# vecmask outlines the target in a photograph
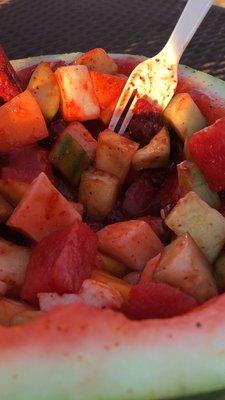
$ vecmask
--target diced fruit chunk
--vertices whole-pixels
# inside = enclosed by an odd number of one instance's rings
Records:
[[[52,184],[44,173],[41,173],[33,182],[29,187],[23,198],[14,211],[7,223],[8,226],[20,230],[28,235],[33,239],[37,241],[41,240],[45,236],[52,232],[71,224],[76,219],[80,220],[81,218],[80,214],[76,211],[72,204],[64,198]]]
[[[141,274],[140,281],[139,283],[147,283],[153,281],[153,276],[156,268],[158,264],[161,257],[161,253],[158,254],[147,262],[147,263]]]
[[[107,129],[101,133],[98,138],[97,148],[95,162],[95,167],[107,172],[117,176],[121,184],[122,184],[127,174],[130,167],[133,156],[138,148],[138,144],[130,140],[119,135],[108,129]]]
[[[216,281],[218,287],[221,292],[224,292],[225,290],[225,252],[223,251],[219,256],[216,261],[214,267],[214,274]]]
[[[205,257],[189,234],[184,234],[165,247],[162,253],[159,261],[153,274],[153,280],[164,282],[173,286],[178,287],[188,294],[195,298],[200,303],[202,303],[218,294],[214,278],[213,278],[211,266]]]
[[[7,284],[7,293],[11,295],[19,295],[20,290],[24,282],[27,266],[30,256],[30,250],[27,248],[22,246],[18,246],[13,243],[7,241],[3,239],[0,239],[0,280]]]
[[[105,308],[120,309],[124,301],[122,296],[119,291],[114,288],[103,283],[92,279],[86,279],[83,283],[79,292],[75,294],[66,294],[60,295],[56,293],[39,293],[38,297],[41,310],[48,311],[54,307],[59,305],[72,304],[83,304],[89,306],[93,306],[100,309]]]
[[[19,147],[28,144],[34,143],[48,136],[48,131],[42,114],[39,106],[30,92],[27,90],[18,95],[4,105],[0,107],[0,152],[4,153],[8,152],[17,146]]]
[[[168,164],[169,160],[170,150],[170,138],[167,130],[164,126],[151,140],[149,144],[142,148],[137,151],[134,155],[132,162],[135,169],[138,170],[149,168],[159,168],[164,167]]]
[[[102,270],[95,269],[92,271],[91,278],[94,280],[104,283],[113,288],[117,290],[122,296],[126,303],[129,300],[131,285],[123,280]]]
[[[121,278],[128,273],[129,270],[128,269],[124,264],[106,255],[99,252],[98,252],[96,260],[96,267],[100,269],[101,270],[108,272],[120,278]]]
[[[190,311],[198,305],[194,298],[182,292],[180,289],[172,287],[164,283],[149,282],[135,285],[131,288],[131,292],[129,305],[126,313],[129,318],[133,319],[140,320],[148,318],[169,318],[186,313]]]
[[[2,325],[9,326],[11,320],[15,315],[20,313],[24,311],[29,311],[33,309],[30,306],[25,303],[18,301],[6,298],[1,298],[0,301],[0,324]]]
[[[100,108],[100,119],[107,125],[110,120],[118,100],[127,80],[124,77],[107,74],[104,74],[100,72],[94,71],[90,73],[95,93],[97,97]]]
[[[55,73],[58,84],[59,84],[61,96],[61,109],[63,117],[66,121],[71,121],[76,120],[83,121],[95,119],[99,117],[100,111],[99,105],[95,94],[89,72],[85,65],[77,65],[75,66],[72,65],[68,66],[64,66],[57,69]]]
[[[0,195],[0,223],[3,223],[9,218],[13,211],[13,207]]]
[[[119,182],[117,177],[110,174],[94,168],[90,168],[89,170],[85,171],[82,176],[80,185],[79,190],[79,201],[87,207],[88,214],[92,217],[99,219],[103,218],[110,212],[114,205],[116,200],[119,186]]]
[[[182,139],[184,140],[188,137],[191,137],[194,133],[207,126],[207,122],[199,109],[192,98],[189,93],[179,93],[174,96],[167,107],[164,111],[164,116],[171,125]]]
[[[10,100],[21,92],[21,85],[17,76],[17,75],[9,61],[2,47],[0,45],[0,104],[2,99],[5,103],[6,102]]]
[[[55,76],[49,64],[45,62],[41,62],[36,68],[33,73],[29,82],[27,89],[29,89],[35,98],[38,103],[43,114],[46,120],[51,121],[56,114],[59,108],[60,96],[59,87],[56,80]]]
[[[216,191],[220,191],[225,189],[225,118],[221,118],[212,125],[196,133],[189,141],[189,151],[191,156],[203,174],[209,185],[212,190]]]
[[[14,180],[7,179],[7,180],[0,179],[0,192],[4,198],[8,201],[14,206],[15,206],[20,202],[27,190],[29,186],[29,184],[27,183],[14,181]]]
[[[179,186],[181,190],[182,195],[186,195],[189,191],[193,191],[198,194],[198,196],[212,207],[218,209],[220,208],[221,203],[218,194],[210,189],[208,184],[201,172],[198,168],[193,162],[185,160],[181,163],[177,165],[178,176]]]
[[[83,170],[86,169],[94,158],[97,145],[96,141],[85,127],[79,122],[75,121],[75,122],[70,123],[58,138],[55,144],[50,153],[50,159],[52,163],[73,185],[77,185],[79,183]]]
[[[215,260],[225,243],[225,218],[217,211],[209,206],[209,205],[199,198],[195,192],[189,192],[185,197],[181,199],[169,214],[166,219],[165,222],[169,228],[179,236],[185,233],[189,233],[210,262]]]
[[[161,251],[163,247],[162,243],[147,223],[143,221],[135,220],[130,220],[109,225],[102,229],[98,232],[99,246],[100,250],[114,258],[124,263],[133,270],[142,270],[149,259],[153,257]]]
[[[75,60],[75,64],[79,64],[86,65],[90,71],[98,71],[103,73],[110,74],[116,73],[118,69],[117,65],[111,57],[106,53],[104,49],[100,48],[95,48],[83,54]]]
[[[21,297],[34,303],[37,299],[37,294],[44,292],[57,292],[58,294],[78,292],[84,280],[90,277],[92,269],[95,264],[95,259],[97,252],[97,238],[95,233],[91,231],[87,225],[80,221],[75,221],[74,223],[61,230],[52,233],[43,239],[33,248],[27,270],[25,281],[21,293]]]
[[[19,312],[19,313],[14,315],[10,320],[9,325],[11,326],[15,326],[24,325],[30,321],[44,314],[42,311],[38,310],[26,310],[28,311]]]
[[[20,148],[16,148],[10,151],[7,158],[7,166],[3,167],[2,170],[1,176],[4,181],[10,180],[12,181],[30,183],[43,171],[49,178],[52,178],[52,174],[51,167],[50,163],[48,159],[48,152],[35,144],[31,144]]]

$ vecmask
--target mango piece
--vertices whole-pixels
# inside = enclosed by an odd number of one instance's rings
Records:
[[[138,170],[149,168],[159,168],[164,167],[168,164],[169,160],[170,150],[170,138],[167,130],[164,126],[151,140],[149,144],[144,147],[140,149],[135,153],[133,158],[132,163],[135,169]]]
[[[133,156],[137,149],[139,145],[133,141],[121,136],[110,130],[107,129],[99,134],[98,140],[95,161],[95,167],[111,174],[116,175],[121,185],[123,183],[130,167]]]
[[[17,313],[10,319],[9,324],[11,326],[15,326],[24,325],[30,321],[44,314],[44,312],[39,310],[28,310],[21,312]]]
[[[42,112],[44,116],[47,121],[51,121],[57,113],[59,108],[60,96],[59,86],[58,85],[54,74],[52,70],[47,62],[41,62],[36,68],[33,73],[30,80],[27,88],[32,94],[38,103]]]
[[[27,190],[29,186],[29,184],[23,182],[19,182],[8,179],[6,180],[0,179],[0,192],[3,197],[10,203],[14,206],[15,206],[20,202]]]
[[[85,65],[71,65],[58,68],[55,73],[56,78],[59,85],[61,98],[61,110],[63,115],[63,119],[67,121],[71,121],[75,120],[82,121],[97,119],[100,114],[100,110],[98,102],[93,87],[91,78],[88,70]]]
[[[89,70],[92,71],[98,71],[103,73],[112,74],[116,73],[118,69],[117,65],[111,57],[106,53],[104,49],[100,48],[95,48],[83,54],[75,60],[75,64],[79,64],[86,65]]]
[[[12,228],[20,230],[32,238],[33,240],[38,241],[52,232],[56,231],[69,225],[76,219],[81,220],[80,214],[76,211],[74,207],[53,185],[44,173],[41,173],[30,185],[22,200],[18,205],[6,224]]]
[[[0,153],[6,153],[18,146],[25,146],[23,145],[34,143],[48,136],[48,132],[43,115],[37,102],[32,94],[27,90],[26,90],[9,101],[0,107]]]
[[[24,311],[29,311],[33,309],[28,305],[26,303],[10,299],[4,297],[0,299],[0,324],[6,326],[10,326],[10,322],[15,315],[20,313]]]
[[[220,198],[219,198],[218,194],[210,189],[208,184],[198,167],[194,163],[190,161],[184,161],[177,165],[178,176],[179,186],[181,190],[182,195],[186,195],[189,191],[193,191],[198,194],[199,197],[212,207],[218,209],[220,208],[221,204]]]
[[[177,235],[179,236],[185,233],[189,233],[210,262],[213,262],[217,257],[220,251],[223,247],[225,243],[225,218],[216,210],[200,199],[198,195],[194,192],[188,192],[185,197],[180,199],[177,204],[168,215],[165,220],[166,225]]]
[[[214,265],[214,274],[217,285],[221,293],[225,291],[225,252],[223,251],[222,251],[216,261]]]
[[[153,273],[153,280],[167,283],[172,286],[178,287],[188,294],[195,298],[199,303],[203,303],[207,300],[217,295],[218,293],[214,278],[213,278],[211,266],[194,241],[189,234],[184,234],[179,237],[170,244],[164,248],[159,261]]]
[[[96,266],[99,268],[120,278],[124,277],[129,271],[129,269],[122,263],[117,260],[116,260],[111,257],[106,255],[99,252],[98,251]]]
[[[194,101],[188,93],[179,93],[174,96],[167,107],[164,111],[164,117],[182,139],[184,140],[188,137],[190,137],[196,132],[202,129],[207,126],[207,122],[200,110],[197,106]]]
[[[114,205],[116,201],[119,186],[119,182],[117,177],[110,174],[94,168],[91,168],[83,172],[79,189],[79,201],[87,207],[88,214],[96,219],[102,219],[110,212]]]
[[[130,295],[131,285],[123,280],[108,273],[104,271],[102,271],[98,269],[94,269],[92,272],[91,279],[104,283],[111,287],[112,287],[118,291],[122,296],[127,303],[129,300]]]

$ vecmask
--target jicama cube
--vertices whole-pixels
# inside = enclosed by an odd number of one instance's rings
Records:
[[[78,57],[75,61],[75,64],[79,64],[86,65],[90,71],[98,71],[103,73],[110,74],[116,73],[118,69],[117,65],[111,57],[106,53],[104,49],[100,48],[94,48]]]
[[[0,239],[0,280],[7,284],[7,293],[11,295],[19,295],[23,282],[24,282],[26,270],[30,255],[30,249],[25,247],[16,245],[3,239]]]
[[[61,100],[61,109],[63,117],[66,121],[71,121],[76,120],[83,121],[90,120],[98,118],[100,114],[100,110],[98,102],[93,87],[91,78],[88,70],[85,65],[71,65],[58,68],[55,73],[56,78],[60,88]]]
[[[183,198],[181,198],[177,204],[165,219],[167,225],[178,237],[184,233],[189,233],[210,262],[214,261],[225,244],[225,218],[216,210],[212,208],[202,200],[199,197],[195,192],[190,192]]]
[[[179,93],[174,96],[167,107],[164,111],[164,116],[166,119],[175,130],[180,137],[184,140],[188,137],[191,137],[194,133],[207,126],[207,122],[200,110],[192,98],[189,93]]]
[[[60,135],[57,140],[50,153],[50,159],[53,165],[69,180],[71,184],[76,185],[79,183],[83,170],[85,170],[93,160],[95,155],[97,144],[96,140],[92,136],[86,128],[79,122],[75,121],[75,122],[70,123]]]
[[[102,219],[110,212],[114,205],[116,201],[119,185],[119,181],[117,177],[108,173],[94,168],[91,168],[83,172],[79,189],[79,201],[87,207],[88,214],[93,217],[97,219]]]
[[[30,92],[26,90],[9,101],[0,107],[0,153],[6,153],[17,146],[25,146],[23,145],[34,143],[48,136],[48,132],[43,115],[37,102]]]
[[[211,266],[205,257],[189,234],[183,234],[164,248],[160,259],[153,273],[153,280],[164,282],[173,286],[178,287],[188,294],[195,298],[200,303],[202,303],[218,294],[214,278],[213,278]]]
[[[151,140],[149,144],[142,148],[137,151],[134,155],[132,162],[135,169],[139,170],[147,168],[159,168],[164,167],[168,164],[169,160],[170,152],[170,138],[167,130],[164,126]]]
[[[16,208],[6,224],[11,227],[19,230],[30,236],[34,240],[38,241],[49,234],[72,223],[76,219],[81,220],[81,216],[75,209],[71,203],[65,199],[61,193],[56,189],[44,173],[41,173],[32,183],[29,187],[23,198]]]
[[[98,230],[99,250],[118,260],[134,270],[142,270],[149,259],[158,254],[164,246],[154,232],[146,222],[137,220],[130,220],[109,225],[99,231]]]
[[[179,186],[181,190],[182,195],[186,195],[189,191],[193,191],[197,193],[199,197],[207,203],[212,207],[218,209],[220,208],[221,202],[218,194],[210,189],[208,184],[201,172],[198,168],[193,162],[189,161],[184,161],[177,165],[178,176]]]
[[[86,279],[83,283],[79,292],[75,294],[66,294],[60,295],[56,293],[39,293],[38,295],[40,307],[42,311],[48,311],[54,307],[58,305],[73,304],[84,304],[88,306],[92,306],[100,309],[105,308],[120,309],[124,302],[123,298],[118,290],[102,282],[97,281],[93,279]]]
[[[95,167],[112,174],[118,177],[120,184],[123,183],[130,167],[133,156],[138,148],[139,145],[137,143],[119,135],[108,129],[104,130],[106,131],[101,132],[98,138],[97,148],[95,162]]]

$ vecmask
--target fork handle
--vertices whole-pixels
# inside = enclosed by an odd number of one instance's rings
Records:
[[[167,53],[172,63],[178,63],[185,49],[192,38],[194,34],[210,8],[214,0],[189,0],[186,5],[163,51]]]

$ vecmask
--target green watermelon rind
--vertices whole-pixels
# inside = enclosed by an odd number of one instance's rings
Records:
[[[0,400],[149,400],[178,398],[185,400],[225,400],[225,321],[222,317],[225,309],[225,294],[187,315],[168,320],[155,320],[140,322],[128,321],[123,315],[117,314],[109,310],[101,311],[81,306],[68,306],[54,310],[23,327],[4,328],[0,326]],[[197,85],[223,99],[225,98],[225,83],[219,79],[185,66],[180,66],[181,74],[196,81]],[[43,56],[11,61],[16,70],[28,67],[43,60],[62,60],[71,61],[81,53]],[[117,59],[125,55],[112,55]]]

